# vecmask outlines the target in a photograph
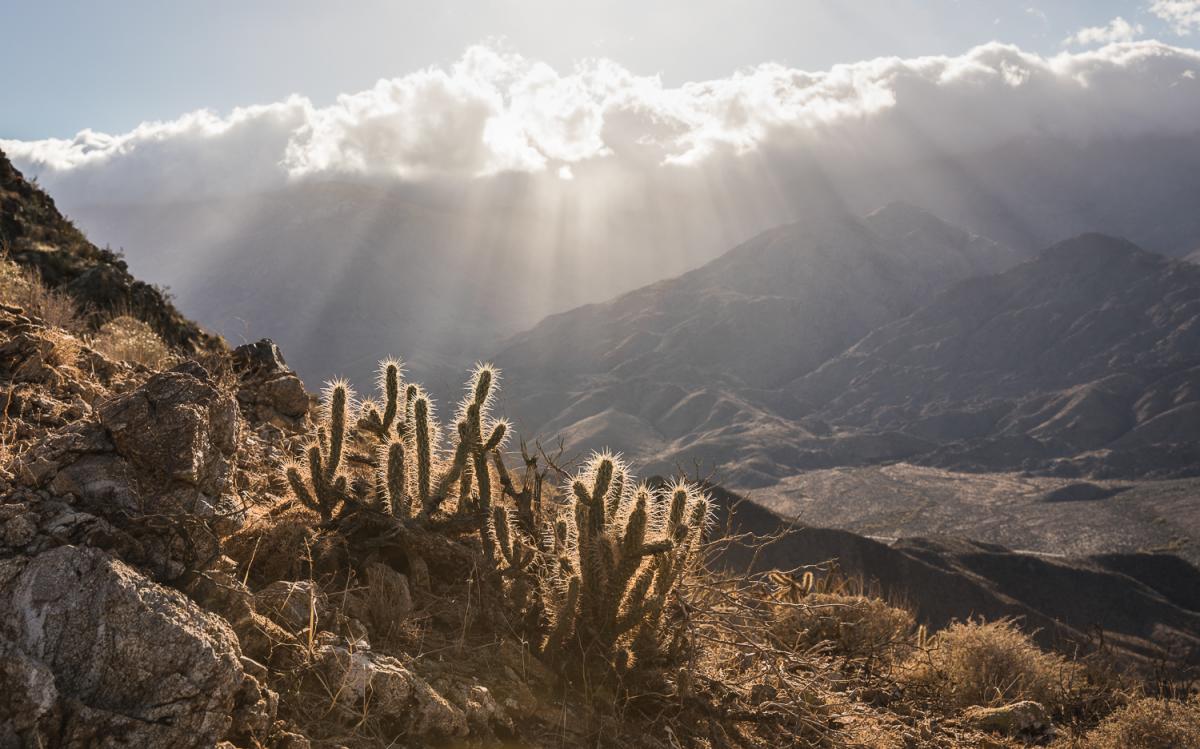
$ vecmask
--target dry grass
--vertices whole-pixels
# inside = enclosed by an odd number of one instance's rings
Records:
[[[890,605],[878,598],[820,593],[814,593],[805,597],[800,604],[777,607],[773,631],[783,646],[800,651],[822,649],[832,654],[870,664],[891,662],[912,646],[915,621],[910,612]]]
[[[110,320],[103,325],[91,341],[92,347],[109,358],[142,365],[152,369],[162,369],[173,363],[175,356],[163,341],[147,323],[128,315],[121,315]]]
[[[941,708],[952,709],[975,705],[990,706],[1021,700],[1035,700],[1059,715],[1069,712],[1077,697],[1076,693],[1083,681],[1083,667],[1056,654],[1044,652],[1011,619],[992,622],[974,621],[953,624],[931,639],[928,646],[915,654],[902,677],[907,686]]]
[[[35,270],[23,267],[5,258],[0,256],[0,301],[18,307],[52,325],[74,332],[80,332],[84,326],[83,318],[76,302],[70,295],[47,286]]]
[[[1093,749],[1200,749],[1200,698],[1194,697],[1186,702],[1162,699],[1144,698],[1114,712],[1086,735],[1082,745]]]

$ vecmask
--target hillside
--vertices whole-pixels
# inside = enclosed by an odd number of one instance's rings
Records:
[[[1099,235],[1083,235],[1048,248],[1035,259],[1002,274],[963,282],[944,292],[914,314],[873,331],[848,350],[790,385],[800,398],[817,405],[814,414],[837,428],[874,433],[896,432],[929,441],[935,447],[919,459],[934,465],[975,470],[1042,470],[1064,475],[1091,475],[1099,478],[1192,476],[1199,465],[1200,418],[1200,268],[1146,252],[1127,242]]]
[[[1163,710],[1140,686],[1152,658],[1169,658],[1158,679],[1183,678],[1200,634],[1191,566],[1175,557],[1110,554],[1093,560],[1049,560],[964,541],[906,541],[889,546],[842,531],[804,530],[763,546],[755,569],[732,572],[755,557],[745,533],[775,533],[782,521],[762,508],[744,504],[728,519],[734,496],[691,484],[637,490],[624,465],[600,455],[584,467],[531,458],[517,479],[518,457],[502,450],[506,424],[489,416],[496,373],[482,367],[471,374],[456,447],[440,438],[431,397],[385,361],[380,404],[351,398],[343,384],[329,388],[319,409],[271,341],[199,351],[178,345],[158,364],[102,353],[91,331],[59,328],[0,299],[0,746],[101,746],[261,748],[482,746],[715,747],[1018,747],[1034,741],[1071,749],[1108,726],[1125,726],[1122,703]],[[887,595],[912,601],[911,611],[842,588],[846,573],[877,581]],[[1042,630],[1043,651],[1012,623],[950,623],[973,614],[1022,616]],[[987,678],[952,663],[991,653],[1011,664]],[[609,551],[618,585],[598,575],[600,545]],[[1113,643],[1097,649],[1086,640],[1095,626]],[[811,564],[812,577],[771,570]],[[472,473],[452,456],[464,450],[474,457]],[[579,482],[563,496],[555,488],[563,480]],[[394,408],[411,391],[414,408]]]
[[[109,250],[97,248],[68,220],[60,213],[51,197],[27,181],[0,150],[0,252],[24,267],[34,268],[47,285],[64,290],[94,314],[93,323],[114,312],[133,311],[150,323],[163,338],[172,344],[190,349],[201,349],[217,345],[217,341],[179,313],[163,291],[132,277],[124,260]]]
[[[1200,569],[1172,554],[1127,552],[1090,555],[1029,553],[952,536],[918,537],[878,540],[846,531],[794,524],[774,512],[716,488],[719,527],[727,522],[734,533],[752,533],[757,538],[784,534],[766,546],[737,544],[723,556],[721,563],[740,570],[752,561],[756,569],[791,569],[808,566],[833,567],[843,575],[868,581],[868,587],[889,600],[903,601],[915,611],[920,621],[941,629],[954,620],[978,615],[991,620],[1017,616],[1048,647],[1069,648],[1098,636],[1128,656],[1147,664],[1163,657],[1177,665],[1200,661],[1200,605],[1194,591],[1200,590]],[[737,508],[728,522],[724,515],[730,507]]]

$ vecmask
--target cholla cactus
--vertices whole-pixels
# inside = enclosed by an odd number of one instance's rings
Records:
[[[340,472],[345,441],[348,404],[352,397],[348,384],[340,379],[329,383],[324,394],[324,412],[323,424],[317,429],[317,439],[306,448],[309,479],[307,485],[298,465],[289,465],[286,470],[286,476],[297,498],[304,504],[319,513],[324,521],[329,521],[338,505],[350,499],[348,488],[348,477]]]
[[[402,373],[402,362],[398,359],[387,359],[380,363],[378,382],[379,388],[384,397],[384,409],[382,414],[374,403],[366,405],[358,422],[358,427],[375,435],[377,439],[385,442],[390,439],[392,429],[399,407],[400,381]]]
[[[679,483],[656,491],[642,484],[630,490],[631,480],[627,469],[616,456],[598,453],[569,485],[570,501],[552,536],[555,547],[564,550],[554,568],[556,578],[549,595],[559,604],[546,607],[555,613],[551,631],[544,644],[547,650],[560,649],[572,632],[589,648],[595,648],[619,667],[630,667],[636,658],[648,656],[660,645],[663,617],[672,595],[697,556],[696,551],[708,523],[709,500],[697,487]]]

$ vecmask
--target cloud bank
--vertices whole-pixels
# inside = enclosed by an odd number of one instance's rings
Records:
[[[880,58],[809,73],[769,62],[722,78],[669,88],[656,76],[638,75],[608,59],[586,60],[566,73],[495,46],[473,46],[454,64],[382,80],[369,90],[342,95],[325,107],[297,95],[280,102],[237,109],[225,116],[201,110],[167,122],[146,122],[128,133],[113,135],[85,130],[72,139],[0,142],[18,166],[67,199],[151,201],[277,188],[299,179],[378,179],[412,182],[485,179],[507,173],[545,174],[548,179],[585,179],[589,167],[609,164],[636,170],[686,169],[718,156],[737,157],[769,148],[815,149],[873,160],[904,159],[927,153],[951,154],[992,147],[1029,133],[1055,135],[1080,141],[1098,137],[1195,131],[1200,120],[1200,51],[1140,40],[1045,57],[993,42],[956,57]],[[1159,0],[1152,9],[1182,29],[1200,25],[1200,2]],[[1118,17],[1108,27],[1082,30],[1071,41],[1089,45],[1133,37],[1137,29]]]

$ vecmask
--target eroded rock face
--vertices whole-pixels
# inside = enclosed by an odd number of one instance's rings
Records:
[[[151,582],[124,563],[97,549],[64,545],[31,558],[17,557],[0,562],[0,746],[90,746],[211,747],[233,730],[259,730],[272,722],[273,698],[254,683],[246,683],[236,637],[224,620],[204,612],[182,594]]]

